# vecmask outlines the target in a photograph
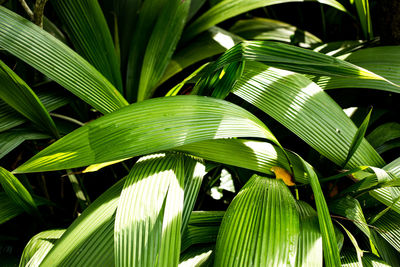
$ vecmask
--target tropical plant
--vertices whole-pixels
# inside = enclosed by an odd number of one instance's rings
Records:
[[[350,1],[344,5],[334,0],[309,0],[325,14],[322,4],[333,14],[341,12],[355,21],[364,41],[333,42],[325,43],[309,32],[275,19],[255,17],[261,9],[272,5],[300,1],[296,0],[182,0],[108,1],[80,0],[36,1],[34,5],[21,1],[5,1],[0,8],[0,99],[0,181],[2,188],[0,195],[0,245],[28,241],[24,249],[16,252],[20,266],[321,266],[399,266],[400,187],[400,131],[394,100],[400,91],[400,55],[398,46],[381,46],[373,33],[368,1]],[[3,254],[0,246],[0,265],[14,264],[12,252]],[[377,103],[373,108],[357,99],[362,94]],[[62,185],[65,177],[71,184],[71,190]],[[325,33],[330,20],[323,17]]]

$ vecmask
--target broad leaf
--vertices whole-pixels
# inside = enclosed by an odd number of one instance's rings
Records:
[[[254,175],[245,185],[234,199],[227,210],[221,225],[216,246],[215,263],[216,266],[268,266],[291,265],[295,265],[299,231],[299,216],[296,207],[296,202],[285,184],[281,181],[262,177]]]
[[[28,140],[33,140],[46,139],[51,137],[46,134],[44,134],[28,128],[17,128],[19,129],[14,129],[4,132],[0,133],[0,159],[6,155],[25,141]]]
[[[274,68],[268,67],[260,63],[253,63],[247,62],[244,74],[233,89],[233,93],[262,110],[292,131],[316,150],[329,159],[339,165],[344,163],[350,146],[357,130],[354,124],[343,111],[324,91],[311,81],[302,75]],[[356,167],[360,165],[383,166],[384,162],[376,151],[370,146],[366,140],[363,140],[359,147],[350,160],[348,164],[349,168]]]
[[[28,191],[18,179],[12,174],[0,166],[0,183],[8,196],[18,205],[24,210],[30,214],[37,215],[38,212],[36,204],[31,195]]]
[[[313,45],[323,42],[320,39],[309,32],[300,30],[296,27],[286,23],[277,20],[262,18],[253,18],[255,19],[240,20],[233,25],[229,30],[233,33],[238,35],[242,37],[247,40],[261,40],[268,41],[266,40],[284,42],[288,43],[297,44],[302,47],[309,48]]]
[[[25,19],[0,5],[0,46],[38,70],[67,89],[77,96],[103,113],[108,113],[127,105],[126,101],[105,77],[100,74],[96,69],[80,56],[60,41],[51,35]]]
[[[356,133],[354,136],[347,155],[345,160],[343,164],[344,169],[345,168],[347,164],[354,154],[364,139],[365,134],[367,129],[372,111],[372,108],[356,132]]]
[[[30,87],[14,72],[3,62],[0,59],[0,98],[28,119],[40,127],[43,131],[47,131],[55,137],[59,136],[58,132],[54,123],[44,106],[40,101],[38,97]]]
[[[73,44],[80,54],[85,58],[117,88],[122,93],[122,82],[119,64],[119,60],[116,55],[111,35],[102,11],[97,0],[81,0],[77,1],[57,0],[58,1],[50,1],[58,16],[66,27]]]
[[[178,42],[185,24],[190,4],[190,0],[169,0],[165,5],[157,20],[146,48],[145,56],[144,56],[138,92],[137,101],[141,101],[150,98],[154,92],[155,87],[160,79],[161,79]]]
[[[295,2],[304,2],[304,0],[237,0],[225,0],[220,2],[214,6],[193,22],[185,31],[183,40],[186,41],[191,39],[198,34],[219,23],[227,19],[254,9],[277,4]],[[334,0],[305,0],[311,2],[317,2],[329,5],[342,11],[346,11],[344,7],[338,2]]]
[[[168,149],[202,140],[236,137],[254,137],[265,138],[279,144],[270,131],[254,116],[240,107],[225,101],[199,96],[178,96],[172,97],[153,99],[134,104],[93,121],[69,134],[39,153],[14,172],[33,172],[80,167],[92,164],[107,162]]]
[[[64,229],[58,229],[54,230],[49,230],[41,232],[31,238],[25,247],[20,260],[19,266],[24,267],[38,267],[41,263],[43,259],[51,249],[56,241],[62,236],[65,231]]]
[[[266,142],[246,140],[242,139],[223,139],[221,140],[211,140],[198,142],[175,148],[172,150],[184,152],[209,160],[225,164],[236,166],[271,175],[273,175],[271,168],[275,166],[279,166],[287,170],[292,168],[296,182],[303,183],[308,183],[308,177],[305,175],[302,163],[297,157],[289,151],[285,152],[289,156],[290,164],[288,161],[282,149],[276,146]]]
[[[114,242],[115,266],[177,266],[179,261],[180,245],[180,235],[181,231],[185,180],[183,157],[178,155],[171,155],[157,154],[141,158],[134,166],[127,178],[119,201],[115,221]]]
[[[24,209],[21,207],[4,192],[0,192],[0,225],[24,212]]]
[[[381,90],[400,93],[400,87],[396,85],[400,84],[399,74],[400,74],[400,46],[384,46],[380,47],[376,47],[363,49],[338,57],[349,62],[373,72],[381,76],[394,83],[394,84],[379,80],[368,80],[340,77],[322,77],[313,79],[315,82],[324,89],[349,88],[365,88]]]
[[[113,266],[114,262],[114,255],[113,250],[114,246],[113,241],[114,222],[115,214],[119,199],[125,180],[126,179],[122,179],[104,193],[97,199],[72,223],[43,260],[41,266],[103,266]]]
[[[303,266],[323,266],[322,238],[319,226],[317,213],[315,211],[310,205],[305,202],[301,201],[297,201],[297,206],[300,218],[300,233],[299,237],[297,254],[296,259],[296,266],[300,267]]]

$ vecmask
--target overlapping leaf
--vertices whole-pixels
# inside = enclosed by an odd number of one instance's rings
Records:
[[[165,5],[157,20],[146,48],[140,79],[137,100],[140,101],[151,97],[157,84],[162,77],[171,57],[180,38],[188,13],[190,5],[190,0],[170,0]]]
[[[183,40],[189,40],[198,34],[219,23],[227,19],[254,9],[277,4],[295,2],[304,2],[304,0],[237,0],[225,0],[220,2],[214,6],[193,22],[185,31]],[[346,11],[344,7],[338,2],[334,0],[305,0],[307,1],[321,3],[329,5],[333,7],[342,11]]]
[[[80,56],[60,41],[51,35],[25,19],[0,5],[0,46],[9,52],[27,63],[64,87],[103,113],[108,113],[127,105],[126,101],[105,77],[100,74],[96,69]]]
[[[29,213],[36,215],[38,211],[36,204],[31,195],[28,191],[18,179],[12,174],[0,166],[0,183],[7,195],[18,205],[24,210]]]
[[[153,99],[130,105],[130,106],[102,117],[81,127],[58,141],[39,153],[14,172],[29,172],[72,168],[122,159],[129,157],[146,154],[204,140],[234,137],[256,137],[268,139],[279,144],[271,132],[254,116],[242,108],[226,101],[197,96],[178,96],[172,97]]]
[[[296,207],[295,200],[286,186],[282,181],[262,177],[254,175],[246,184],[231,203],[225,215],[221,225],[216,246],[215,265],[220,266],[268,266],[291,265],[295,265],[299,231],[299,216]]]
[[[302,75],[286,71],[268,67],[260,63],[252,63],[248,62],[243,75],[232,90],[234,94],[259,108],[281,123],[298,136],[323,155],[337,164],[340,165],[344,163],[350,146],[357,129],[353,123],[336,103],[322,90],[318,86]],[[359,147],[350,160],[348,164],[349,168],[361,165],[382,166],[384,163],[378,153],[370,146],[366,140],[363,140]]]
[[[0,59],[0,98],[16,110],[25,117],[30,120],[41,128],[56,137],[58,136],[58,132],[54,123],[44,106],[40,101],[38,97],[30,87],[14,72],[3,62]]]
[[[19,266],[24,267],[38,267],[44,258],[54,245],[55,242],[62,236],[66,229],[56,229],[54,230],[49,230],[41,232],[33,237],[29,241],[25,247],[23,252],[21,258]]]
[[[357,65],[375,73],[394,83],[394,85],[385,81],[375,80],[368,80],[340,77],[322,77],[313,79],[315,82],[324,89],[349,88],[365,88],[381,90],[399,93],[400,89],[397,85],[400,84],[399,73],[400,75],[400,50],[399,46],[383,46],[381,47],[376,47],[363,49],[343,55],[339,57],[341,59]]]
[[[117,88],[122,93],[122,82],[119,64],[119,60],[116,55],[111,35],[102,11],[97,0],[87,0],[71,1],[62,0],[58,1],[50,1],[60,19],[67,28],[69,35],[74,46],[83,57],[85,58]]]

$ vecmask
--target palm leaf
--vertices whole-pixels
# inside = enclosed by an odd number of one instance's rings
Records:
[[[265,138],[279,144],[270,131],[254,116],[240,107],[225,101],[197,96],[177,96],[165,98],[153,99],[134,104],[89,123],[66,136],[42,151],[16,170],[15,172],[26,172],[50,170],[71,168],[117,160],[129,157],[146,154],[168,149],[203,140],[233,137],[254,137]]]
[[[73,1],[61,0],[51,2],[58,16],[66,27],[73,45],[84,58],[90,63],[102,74],[122,93],[122,82],[119,64],[119,60],[116,55],[111,35],[102,11],[97,0],[85,0]]]
[[[314,195],[318,217],[319,224],[322,237],[324,258],[326,266],[340,266],[340,259],[338,242],[332,222],[326,202],[326,201],[319,183],[318,177],[312,167],[307,162],[303,161],[304,167],[306,171],[309,176],[311,188],[312,188]]]
[[[188,45],[176,52],[172,57],[165,71],[163,76],[160,80],[158,86],[164,82],[170,78],[184,69],[200,61],[205,59],[222,53],[236,44],[243,40],[242,38],[222,29],[218,27],[212,27],[206,31],[198,36]]]
[[[190,5],[190,0],[170,0],[164,7],[162,12],[160,13],[147,45],[142,67],[137,98],[137,102],[150,98],[154,92],[155,87],[161,79],[178,42],[185,24]]]
[[[98,72],[95,68],[64,44],[51,35],[30,22],[0,5],[0,46],[15,56],[19,58],[35,68],[70,91],[89,104],[103,113],[108,113],[127,105],[126,101],[118,92],[111,83]]]
[[[324,89],[349,88],[364,88],[381,90],[398,93],[400,92],[400,87],[396,85],[400,84],[399,74],[400,76],[400,55],[398,46],[384,46],[380,47],[376,47],[363,49],[340,56],[339,58],[342,59],[373,72],[393,82],[394,84],[389,83],[385,81],[375,80],[366,80],[343,77],[322,77],[313,79],[315,82]]]
[[[4,192],[0,192],[0,225],[13,218],[24,212],[24,209],[21,207],[12,199]]]
[[[49,252],[43,260],[40,266],[103,266],[114,266],[114,254],[113,250],[114,246],[113,239],[115,213],[119,200],[120,194],[126,179],[122,179],[110,188],[97,199],[73,222],[55,245]]]
[[[270,168],[278,166],[288,170],[292,167],[296,181],[300,183],[309,183],[308,177],[304,175],[304,170],[301,161],[298,160],[298,157],[293,154],[289,151],[286,151],[286,155],[281,148],[266,142],[246,140],[242,139],[223,139],[219,140],[210,140],[198,142],[175,148],[172,150],[184,152],[200,157],[204,159],[234,166],[245,168],[270,175],[274,175]],[[288,154],[290,160],[290,164],[285,156]]]
[[[19,180],[12,174],[0,166],[0,183],[8,196],[18,205],[24,210],[30,214],[37,215],[38,213],[37,207],[31,195]]]
[[[0,59],[0,98],[16,110],[21,114],[44,130],[50,133],[55,137],[59,136],[58,132],[54,123],[44,106],[40,101],[38,97],[28,85],[2,61]]]
[[[254,9],[277,4],[295,2],[304,2],[304,0],[253,0],[249,1],[245,0],[225,0],[220,2],[214,6],[197,19],[191,24],[187,28],[183,36],[183,40],[186,41],[191,39],[198,34],[219,23],[227,19]],[[313,2],[317,2],[329,5],[333,7],[342,11],[346,11],[344,7],[338,2],[334,0],[307,0]]]
[[[242,37],[247,40],[264,40],[277,41],[296,44],[300,45],[302,47],[308,48],[322,42],[319,38],[309,32],[301,30],[296,27],[286,23],[277,20],[262,18],[254,18],[252,19],[240,20],[235,23],[229,30],[229,31]]]
[[[0,132],[10,129],[16,126],[20,125],[26,121],[26,119],[12,108],[4,101],[0,100]],[[40,101],[44,106],[48,112],[50,112],[63,106],[69,103],[70,99],[66,96],[62,94],[58,94],[53,91],[47,90],[41,90],[36,93]]]
[[[131,41],[129,49],[129,54],[127,63],[126,82],[126,95],[129,102],[135,102],[138,93],[138,89],[141,73],[143,61],[149,40],[150,40],[152,31],[156,24],[161,11],[164,9],[167,2],[166,0],[145,0],[140,7],[134,32],[131,37]]]
[[[25,247],[20,260],[19,266],[24,267],[35,267],[39,266],[43,259],[51,249],[56,241],[62,236],[65,231],[64,229],[57,229],[53,230],[49,230],[41,232],[31,238]]]
[[[302,75],[269,67],[259,63],[253,63],[247,62],[243,75],[231,92],[257,107],[281,123],[298,136],[323,155],[337,164],[342,165],[345,161],[350,146],[357,129],[353,123],[336,103],[323,91],[318,86]],[[382,166],[384,163],[378,153],[370,146],[366,140],[363,141],[347,165],[351,168],[361,165]]]
[[[234,199],[227,210],[221,225],[217,241],[215,253],[215,266],[264,266],[295,265],[299,231],[299,216],[296,207],[295,200],[288,189],[282,181],[262,177],[254,175],[245,185]]]
[[[321,233],[319,228],[318,217],[316,212],[310,205],[303,201],[297,201],[297,205],[300,218],[300,233],[299,237],[297,254],[296,259],[296,266],[323,266],[322,240]]]
[[[46,134],[44,134],[28,128],[17,128],[19,129],[14,129],[1,133],[0,134],[0,159],[6,155],[25,141],[28,140],[33,140],[46,139],[51,137]]]
[[[115,244],[115,262],[117,266],[178,266],[180,249],[180,235],[181,231],[185,180],[183,158],[179,156],[158,154],[141,158],[134,166],[127,178],[120,198],[116,215],[114,236]],[[126,247],[128,243],[132,245]]]
[[[191,248],[185,252],[181,255],[180,260],[178,267],[192,267],[209,266],[207,265],[211,260],[212,258],[213,246],[202,246],[200,247],[195,247]]]
[[[354,154],[364,139],[365,134],[367,129],[372,111],[372,108],[365,118],[356,132],[356,133],[354,136],[347,155],[345,160],[343,164],[343,167],[346,167],[347,164]]]

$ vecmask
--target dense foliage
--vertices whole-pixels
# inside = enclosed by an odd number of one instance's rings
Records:
[[[373,19],[380,1],[356,0],[311,0],[307,1],[291,0],[117,0],[110,1],[80,0],[22,1],[0,1],[0,266],[65,266],[372,266],[400,266],[400,124],[398,120],[400,84],[400,46],[388,45],[378,37],[385,35]]]

